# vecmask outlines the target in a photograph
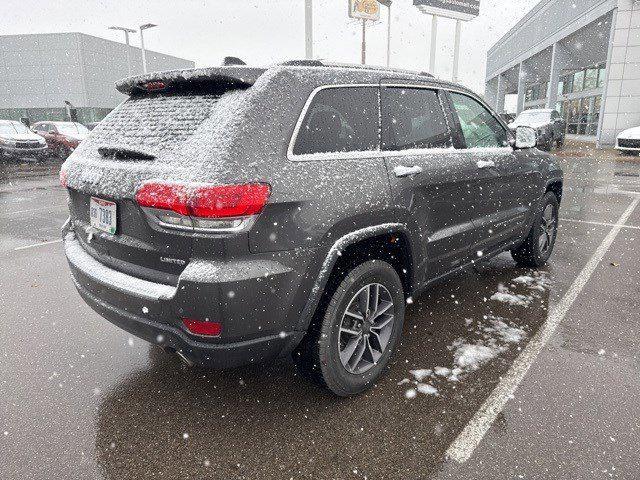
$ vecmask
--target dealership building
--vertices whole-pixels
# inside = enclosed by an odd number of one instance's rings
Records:
[[[58,33],[0,36],[0,115],[0,119],[16,119],[27,118],[32,122],[43,120],[68,120],[70,111],[81,123],[99,121],[125,98],[114,87],[115,81],[128,76],[127,52],[130,54],[132,74],[142,73],[141,49],[120,43],[80,33]],[[147,50],[148,71],[195,67],[194,63],[188,60]]]
[[[640,125],[640,0],[542,0],[488,51],[485,98],[500,112],[504,111],[505,95],[517,95],[517,113],[529,108],[556,108],[567,121],[567,134],[606,145],[614,144],[617,133],[627,128]]]

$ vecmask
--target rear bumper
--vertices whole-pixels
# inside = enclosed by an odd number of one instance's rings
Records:
[[[181,282],[176,286],[166,285],[139,279],[112,269],[100,263],[84,250],[73,233],[66,233],[64,239],[65,251],[77,290],[88,305],[107,320],[133,335],[155,344],[176,350],[193,363],[212,368],[228,368],[246,364],[267,361],[291,352],[302,339],[304,332],[294,331],[295,323],[289,328],[268,329],[263,327],[262,317],[221,318],[225,310],[221,305],[215,303],[219,296],[207,296],[212,304],[206,306],[207,311],[197,312],[186,312],[182,304],[200,304],[193,298],[221,287],[217,284],[196,283],[192,280]],[[223,336],[219,338],[204,338],[191,334],[182,327],[180,317],[210,318],[211,312],[219,312],[212,317],[223,322]],[[258,292],[265,283],[263,274],[256,270],[256,277],[244,278],[242,289]],[[260,312],[262,306],[254,305],[250,297],[244,303],[247,312]],[[234,334],[232,339],[225,338],[225,331],[237,332],[244,330],[245,336]],[[239,288],[236,282],[224,288]],[[276,315],[276,311],[266,312],[262,315]]]

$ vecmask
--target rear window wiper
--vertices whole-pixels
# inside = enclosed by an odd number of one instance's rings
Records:
[[[98,150],[99,154],[103,157],[118,160],[135,160],[148,161],[153,160],[157,157],[148,153],[133,149],[128,148],[116,147],[99,147]]]

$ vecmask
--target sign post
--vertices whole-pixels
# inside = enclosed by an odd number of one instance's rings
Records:
[[[349,0],[349,18],[362,19],[362,41],[361,62],[364,66],[366,62],[366,20],[379,20],[380,16],[380,3],[376,0]]]
[[[454,19],[456,20],[452,76],[454,81],[457,81],[458,74],[459,56],[461,29],[461,22],[471,20],[479,15],[480,4],[480,0],[414,0],[413,3],[422,13],[432,15],[431,41],[430,50],[430,72],[435,73],[435,61],[437,34],[437,18],[441,16]]]

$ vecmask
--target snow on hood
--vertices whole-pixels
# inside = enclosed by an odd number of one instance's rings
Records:
[[[549,125],[551,123],[549,122],[531,122],[524,120],[520,120],[522,121],[515,121],[509,124],[509,128],[514,129],[518,127],[519,126],[525,126],[530,127],[535,129],[542,128]]]
[[[618,138],[629,139],[640,139],[640,126],[636,127],[634,127],[623,131],[618,134]]]
[[[29,133],[19,134],[0,134],[3,139],[14,141],[37,140],[39,141],[44,139],[42,137],[34,133]]]

